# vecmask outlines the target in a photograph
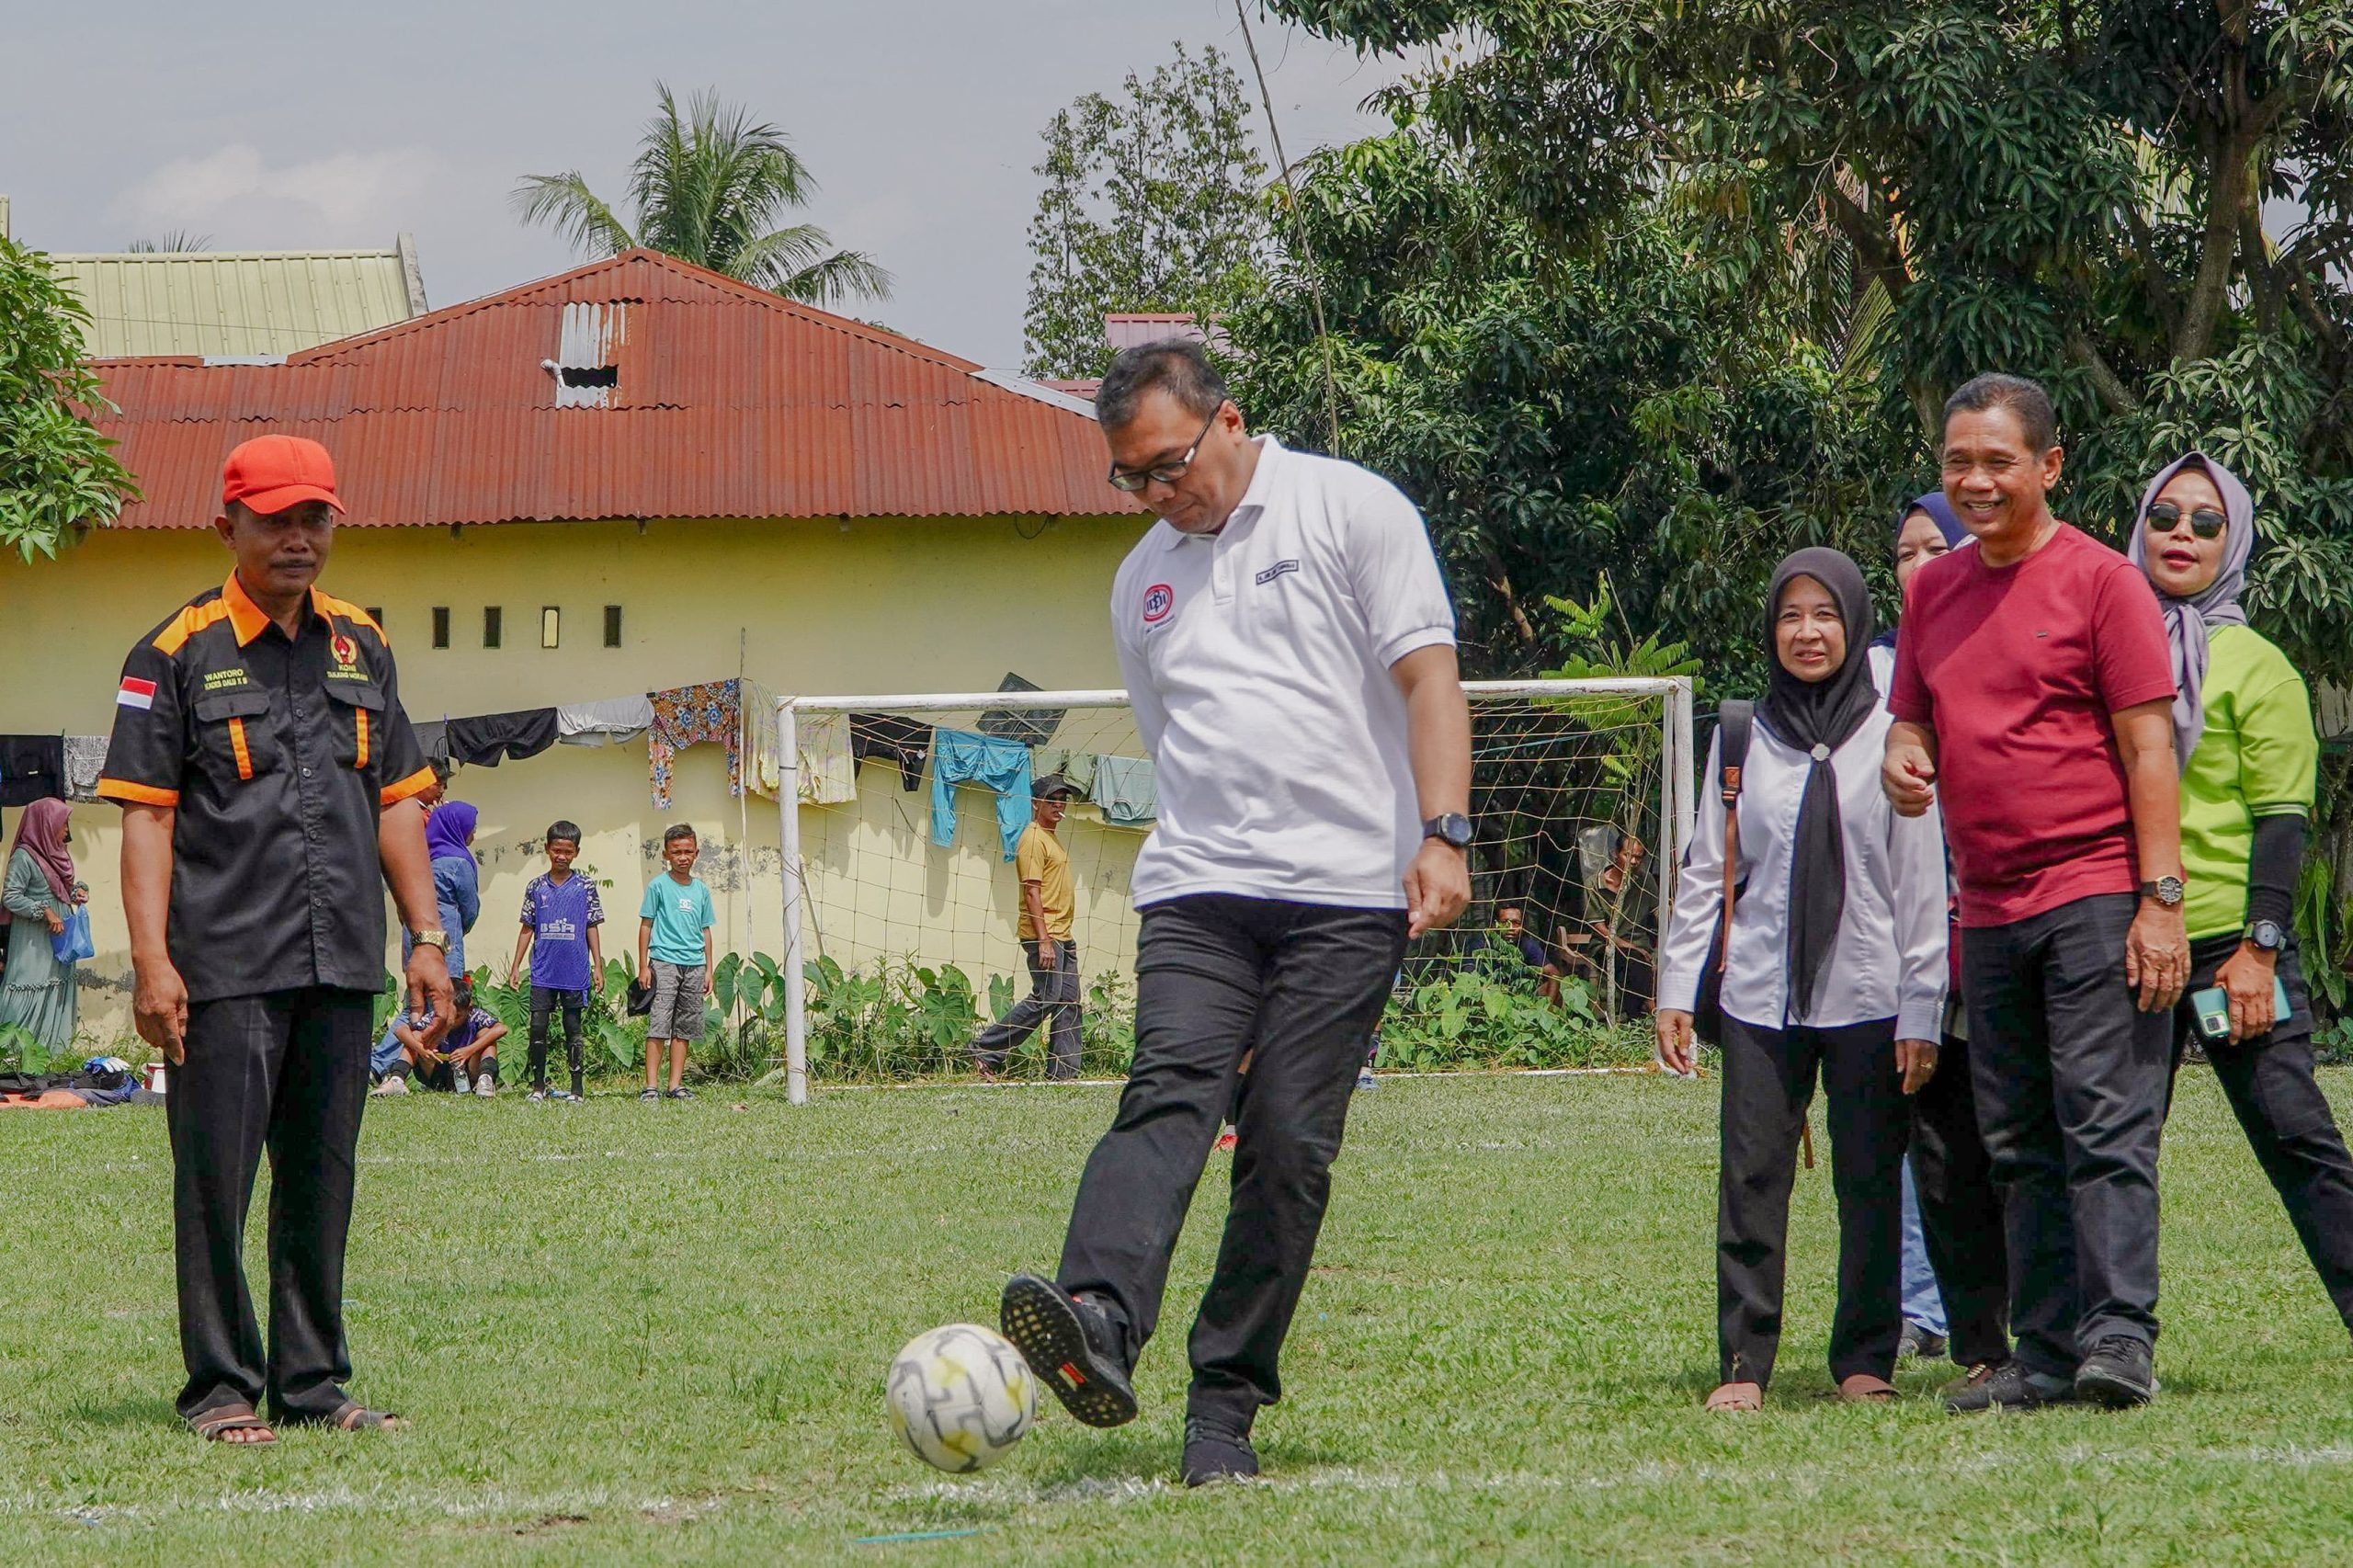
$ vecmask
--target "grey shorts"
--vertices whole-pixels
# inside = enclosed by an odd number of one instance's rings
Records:
[[[651,964],[654,975],[654,1000],[648,1020],[648,1039],[698,1041],[703,1037],[705,1017],[704,965],[676,965],[655,960]]]

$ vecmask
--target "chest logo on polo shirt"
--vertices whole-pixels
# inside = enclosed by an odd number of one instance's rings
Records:
[[[332,677],[348,679],[367,679],[367,672],[359,661],[359,650],[355,639],[346,632],[336,631],[331,639],[329,646],[332,658],[332,667],[329,672]]]
[[[1175,597],[1173,587],[1166,584],[1155,584],[1147,588],[1142,600],[1142,619],[1147,625],[1155,624],[1165,619],[1174,608]]]
[[[1254,580],[1256,585],[1264,585],[1273,583],[1285,574],[1299,573],[1302,563],[1296,559],[1284,559],[1257,573]]]

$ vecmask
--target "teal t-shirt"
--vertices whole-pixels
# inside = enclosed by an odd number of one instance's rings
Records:
[[[2180,784],[2187,927],[2193,939],[2243,929],[2255,823],[2257,818],[2282,813],[2309,814],[2313,805],[2318,746],[2306,687],[2293,665],[2277,647],[2246,626],[2224,623],[2209,631],[2209,662],[2202,690],[2206,723]]]
[[[641,903],[640,916],[653,921],[649,958],[676,965],[698,966],[705,963],[704,931],[715,924],[712,898],[707,886],[698,878],[682,884],[665,872],[647,886]]]

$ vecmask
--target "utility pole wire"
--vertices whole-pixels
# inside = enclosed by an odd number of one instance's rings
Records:
[[[1335,362],[1324,311],[1314,258],[1289,160],[1285,156],[1266,78],[1242,0],[1234,0],[1236,16],[1256,78],[1273,146],[1290,202],[1296,243],[1306,268],[1313,320],[1322,357],[1329,438],[1328,453],[1336,458],[1342,455]]]

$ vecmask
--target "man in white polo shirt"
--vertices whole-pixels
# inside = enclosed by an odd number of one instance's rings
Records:
[[[1200,347],[1171,340],[1122,352],[1096,396],[1115,487],[1138,494],[1160,519],[1123,562],[1111,595],[1114,638],[1137,726],[1157,768],[1158,820],[1132,873],[1140,928],[1135,1057],[1116,1119],[1086,1165],[1055,1281],[1017,1274],[1003,1295],[1004,1330],[1073,1414],[1092,1426],[1119,1426],[1137,1413],[1129,1374],[1155,1325],[1171,1254],[1247,1051],[1252,1060],[1239,1114],[1230,1210],[1217,1264],[1192,1331],[1183,1477],[1189,1485],[1257,1472],[1248,1436],[1257,1408],[1279,1398],[1279,1355],[1309,1269],[1357,1073],[1409,936],[1452,923],[1468,901],[1470,719],[1457,674],[1452,611],[1420,515],[1393,485],[1364,469],[1251,437]]]

